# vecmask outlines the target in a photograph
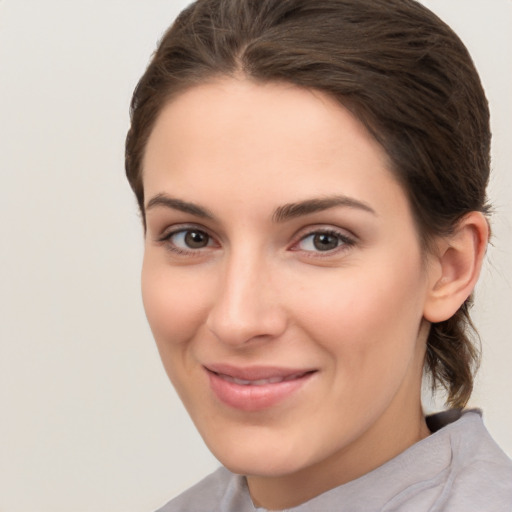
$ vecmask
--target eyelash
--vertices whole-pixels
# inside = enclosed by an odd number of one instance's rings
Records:
[[[203,251],[200,249],[205,249],[209,247],[208,245],[203,248],[192,248],[186,249],[179,247],[174,243],[172,242],[172,238],[180,234],[185,234],[193,232],[202,234],[208,238],[208,243],[213,240],[214,240],[204,228],[197,226],[180,226],[169,232],[164,233],[157,241],[165,245],[168,250],[181,256],[199,256]]]
[[[303,242],[309,238],[315,237],[319,235],[325,235],[335,237],[338,243],[336,247],[323,251],[320,250],[302,251],[310,257],[327,257],[332,256],[349,249],[355,245],[356,241],[342,232],[331,228],[330,229],[318,228],[309,231],[305,234],[295,243],[293,245],[291,249],[293,251],[299,251],[302,249],[296,247],[302,242]]]
[[[160,243],[165,244],[167,249],[172,252],[181,256],[200,256],[204,253],[204,249],[212,247],[208,244],[215,239],[204,228],[197,226],[180,226],[162,235],[157,241]],[[349,249],[356,244],[355,240],[344,233],[334,229],[318,228],[309,230],[301,236],[297,241],[293,243],[289,250],[296,252],[300,252],[301,250],[298,246],[308,238],[320,235],[325,235],[335,237],[338,242],[337,246],[331,249],[325,251],[317,250],[309,250],[301,251],[311,257],[329,257]],[[184,249],[172,242],[172,238],[180,234],[185,235],[192,232],[200,233],[208,238],[208,243],[205,247]]]

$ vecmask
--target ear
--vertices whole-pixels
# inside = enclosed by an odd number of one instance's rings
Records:
[[[424,318],[433,323],[444,321],[452,317],[473,291],[479,276],[489,237],[489,225],[483,214],[475,211],[467,214],[460,220],[454,232],[446,237],[440,237],[436,244],[437,252],[431,256],[429,267],[429,286],[424,308]]]

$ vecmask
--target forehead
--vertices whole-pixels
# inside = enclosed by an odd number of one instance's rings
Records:
[[[387,155],[362,124],[345,108],[326,94],[285,83],[258,84],[247,80],[223,79],[187,90],[165,106],[159,116],[147,144],[143,166],[143,179],[146,198],[170,188],[176,193],[199,196],[202,200],[211,199],[212,192],[233,202],[244,203],[249,200],[286,202],[316,195],[344,194],[354,196],[366,202],[395,201],[403,192],[390,171]]]

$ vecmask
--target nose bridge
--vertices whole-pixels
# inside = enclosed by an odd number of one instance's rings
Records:
[[[224,260],[218,282],[218,287],[214,303],[209,313],[208,326],[220,341],[234,345],[243,344],[251,340],[278,336],[284,328],[285,320],[278,301],[278,296],[274,287],[276,283],[272,276],[273,270],[271,262],[260,252],[247,245],[230,251]]]

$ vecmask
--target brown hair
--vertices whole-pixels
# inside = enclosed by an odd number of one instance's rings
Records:
[[[126,174],[137,198],[144,221],[144,194],[142,180],[144,149],[156,119],[165,104],[179,92],[219,76],[242,76],[255,81],[283,81],[325,92],[351,110],[382,145],[390,158],[395,175],[408,195],[421,238],[427,250],[432,236],[449,234],[465,214],[471,211],[487,212],[486,193],[490,162],[490,137],[488,104],[478,76],[468,51],[454,32],[431,12],[414,0],[198,0],[183,11],[164,36],[145,73],[136,87],[131,104],[131,125],[126,142]],[[451,319],[432,325],[428,340],[425,367],[432,379],[433,388],[442,385],[448,392],[447,403],[463,408],[471,394],[479,353],[469,336],[472,326],[469,314],[470,297]]]

